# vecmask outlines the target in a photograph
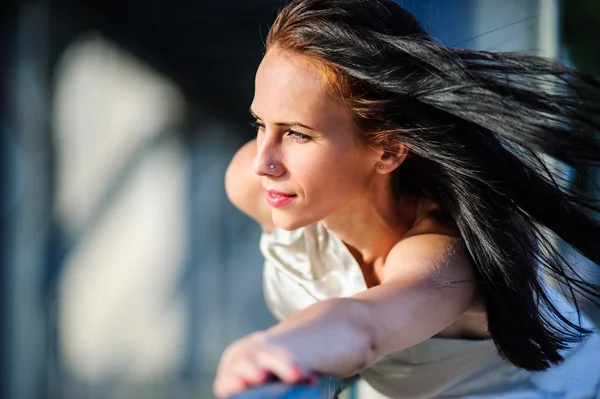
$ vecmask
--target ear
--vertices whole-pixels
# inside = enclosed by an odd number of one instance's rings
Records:
[[[384,148],[380,152],[379,159],[376,164],[376,169],[379,173],[384,174],[389,173],[393,171],[399,167],[405,160],[408,153],[408,148],[406,144],[398,141],[394,141],[394,142],[386,144]]]

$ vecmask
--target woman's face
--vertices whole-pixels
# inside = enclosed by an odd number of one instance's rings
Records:
[[[355,136],[351,111],[329,97],[313,69],[306,62],[298,62],[298,56],[272,50],[267,52],[257,71],[255,85],[255,94],[251,107],[257,123],[257,154],[253,163],[254,172],[261,176],[266,200],[271,207],[273,222],[280,228],[291,230],[312,224],[340,211],[352,212],[368,196],[370,183],[376,174],[376,166],[379,156],[377,152],[361,146]]]

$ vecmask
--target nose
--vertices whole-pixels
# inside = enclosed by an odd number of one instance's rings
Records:
[[[283,172],[283,168],[273,144],[267,142],[264,140],[256,140],[257,148],[256,155],[253,160],[252,167],[254,173],[260,176],[280,176]]]

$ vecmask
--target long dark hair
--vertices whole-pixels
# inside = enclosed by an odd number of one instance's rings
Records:
[[[578,271],[559,254],[548,237],[548,229],[596,264],[600,264],[600,225],[594,218],[600,207],[598,202],[568,188],[555,179],[537,154],[542,153],[573,167],[599,164],[600,144],[589,132],[599,132],[600,126],[589,116],[600,113],[585,100],[600,98],[600,80],[578,72],[552,60],[524,54],[484,52],[445,47],[431,39],[412,15],[391,0],[293,0],[281,10],[268,35],[266,47],[296,52],[312,60],[323,73],[325,86],[336,96],[354,110],[357,131],[366,142],[377,146],[397,139],[407,144],[411,152],[396,174],[399,186],[410,187],[435,200],[455,221],[473,263],[485,306],[490,333],[500,354],[518,367],[539,371],[563,361],[561,351],[591,332],[562,315],[549,296],[539,269],[566,287],[566,293],[598,298],[598,288],[580,277]]]

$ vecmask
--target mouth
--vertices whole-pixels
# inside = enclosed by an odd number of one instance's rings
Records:
[[[280,207],[288,204],[292,202],[297,196],[297,195],[289,193],[282,192],[271,190],[267,190],[266,196],[266,200],[269,205],[273,207]]]

